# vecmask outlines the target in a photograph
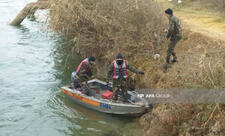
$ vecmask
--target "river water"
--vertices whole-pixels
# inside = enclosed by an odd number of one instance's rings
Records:
[[[117,117],[96,112],[86,109],[75,104],[71,101],[66,99],[60,91],[60,86],[69,84],[70,74],[80,60],[79,56],[71,57],[70,54],[69,43],[60,36],[54,35],[50,32],[46,32],[46,23],[44,23],[42,17],[38,17],[37,21],[25,20],[21,26],[15,27],[8,25],[9,23],[25,5],[32,0],[1,0],[0,3],[0,136],[121,136],[138,136],[142,134],[141,129],[136,119]],[[43,16],[47,12],[38,12],[36,16]]]

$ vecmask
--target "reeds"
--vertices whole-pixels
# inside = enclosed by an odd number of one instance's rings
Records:
[[[152,46],[159,41],[162,36],[163,25],[165,27],[165,21],[163,17],[163,12],[157,3],[151,0],[56,0],[50,0],[51,6],[51,28],[56,31],[61,33],[72,39],[76,50],[81,53],[85,56],[84,54],[88,55],[92,54],[99,57],[107,54],[111,56],[116,54],[112,54],[115,50],[120,51],[133,47],[137,48],[141,46]]]

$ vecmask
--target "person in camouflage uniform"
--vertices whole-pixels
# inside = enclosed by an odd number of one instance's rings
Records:
[[[177,61],[177,57],[175,52],[174,49],[176,45],[182,38],[181,26],[180,21],[178,18],[173,15],[173,13],[172,8],[171,10],[170,8],[166,10],[165,13],[167,16],[169,20],[169,28],[167,29],[165,29],[166,34],[167,32],[166,38],[169,39],[170,37],[170,42],[168,46],[167,54],[166,58],[166,62],[163,66],[164,71],[165,70],[167,69],[170,62],[170,57],[172,54],[173,58],[172,63],[178,62]]]
[[[113,96],[113,100],[117,100],[118,98],[118,93],[121,88],[122,92],[123,102],[127,102],[128,101],[127,94],[127,69],[131,71],[132,72],[139,74],[144,74],[144,72],[142,71],[140,71],[134,68],[130,65],[128,63],[126,60],[123,60],[123,56],[119,53],[116,58],[110,66],[108,70],[107,79],[107,84],[109,83],[109,79],[112,78],[113,78],[113,92],[114,92]]]
[[[75,75],[74,73],[72,77],[72,83],[73,81],[74,88],[81,88],[81,89],[83,93],[88,95],[88,87],[87,82],[90,77],[92,77],[92,70],[91,70],[93,65],[95,64],[95,57],[91,56],[91,57],[85,59],[81,62],[77,68]]]

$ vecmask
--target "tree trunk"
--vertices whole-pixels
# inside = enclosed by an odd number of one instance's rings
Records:
[[[44,0],[40,0],[40,1],[27,4],[20,12],[16,17],[10,24],[11,25],[15,25],[13,26],[20,25],[22,22],[28,15],[33,14],[39,9],[48,9],[49,6],[48,1]]]

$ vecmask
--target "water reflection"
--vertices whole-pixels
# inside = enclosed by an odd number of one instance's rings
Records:
[[[61,38],[61,40],[56,44],[55,49],[53,54],[54,58],[54,69],[56,69],[56,71],[55,75],[56,79],[60,79],[61,80],[61,84],[59,85],[65,85],[70,83],[70,76],[72,72],[72,71],[76,70],[76,68],[79,64],[81,60],[81,59],[80,55],[76,54],[72,54],[72,42],[68,42],[66,38]]]

